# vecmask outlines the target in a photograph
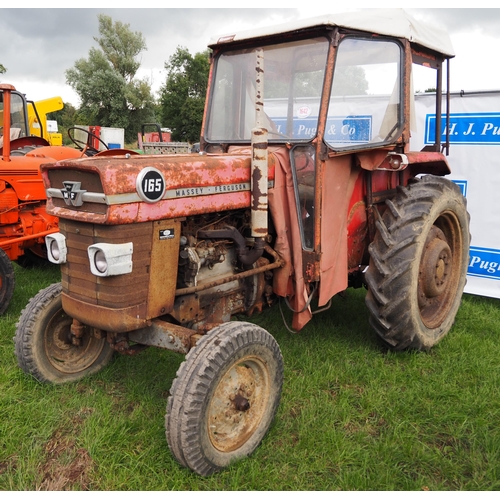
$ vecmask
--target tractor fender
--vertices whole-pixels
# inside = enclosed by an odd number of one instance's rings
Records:
[[[387,171],[400,171],[409,168],[412,176],[420,174],[431,174],[439,176],[449,175],[451,171],[445,155],[439,152],[431,151],[426,151],[399,153],[379,149],[374,151],[360,152],[356,154],[357,162],[362,169],[370,171],[382,170]]]

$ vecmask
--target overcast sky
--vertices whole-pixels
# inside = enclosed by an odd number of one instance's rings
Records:
[[[93,8],[0,9],[0,62],[8,71],[0,77],[1,82],[12,84],[34,101],[58,95],[78,107],[78,97],[66,83],[65,72],[80,58],[87,58],[90,47],[97,46],[93,38],[98,36],[98,14],[103,13],[118,21],[129,24],[131,30],[142,32],[148,48],[141,54],[141,69],[137,76],[149,78],[156,92],[165,79],[164,64],[179,46],[187,47],[192,54],[205,50],[211,36],[325,14],[356,10],[364,7],[362,3],[350,1],[351,9],[316,7],[310,5],[325,3],[320,0],[309,2],[302,0],[301,4],[308,7],[283,9],[275,1],[264,4],[278,7],[248,9],[223,7],[206,9],[195,8],[177,9],[150,8],[132,9],[95,8],[93,2],[84,2]],[[403,7],[415,17],[445,29],[449,32],[457,56],[451,61],[451,91],[500,90],[500,70],[498,66],[498,49],[500,45],[500,9],[474,8],[465,9],[431,8],[414,9],[398,3],[394,5],[387,3],[386,7]],[[110,2],[102,1],[98,5],[106,5]],[[151,0],[147,5],[156,5]],[[176,2],[185,5],[190,3]]]

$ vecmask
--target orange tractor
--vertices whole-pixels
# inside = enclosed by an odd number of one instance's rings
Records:
[[[230,34],[213,40],[210,77],[199,154],[71,159],[43,165],[42,174],[48,192],[47,212],[60,218],[59,232],[46,237],[48,259],[61,265],[62,281],[40,291],[27,305],[20,317],[15,338],[16,353],[22,369],[44,383],[70,382],[99,371],[111,360],[113,353],[134,354],[151,345],[185,354],[168,398],[165,423],[168,446],[179,463],[205,476],[252,452],[265,436],[279,403],[283,379],[283,358],[272,334],[250,322],[233,320],[236,314],[252,315],[282,299],[293,312],[292,328],[300,331],[317,312],[326,310],[332,297],[350,286],[367,288],[366,301],[372,327],[387,347],[394,349],[429,349],[450,331],[460,304],[466,278],[470,235],[466,202],[458,186],[445,177],[451,171],[441,147],[446,147],[446,110],[442,110],[444,68],[454,53],[446,34],[424,27],[401,11],[385,16],[383,10],[372,16],[356,13],[296,22],[276,28]],[[430,71],[436,86],[435,132],[424,151],[410,150],[413,104],[411,79],[419,67]]]
[[[70,137],[79,149],[62,146],[51,146],[44,137],[46,131],[40,130],[40,136],[30,135],[29,114],[37,115],[37,121],[42,127],[45,122],[38,114],[35,103],[26,101],[25,97],[10,84],[0,84],[0,314],[4,313],[9,305],[15,286],[15,277],[12,261],[24,266],[40,262],[48,262],[46,258],[45,236],[58,230],[58,219],[45,211],[46,195],[40,171],[40,165],[68,158],[78,158],[98,153],[85,143],[78,143],[69,132]]]

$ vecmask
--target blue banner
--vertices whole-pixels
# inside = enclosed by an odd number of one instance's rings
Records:
[[[450,144],[489,145],[500,145],[500,113],[451,113],[449,125],[449,138]],[[435,137],[436,117],[432,114],[427,114],[425,122],[425,144],[433,144]],[[441,142],[445,142],[446,138],[446,121],[443,116],[441,123]]]
[[[331,117],[327,119],[325,134],[325,139],[331,143],[351,143],[349,142],[361,143],[368,142],[371,138],[372,117],[367,115],[363,116]]]
[[[467,197],[467,180],[453,180],[453,181],[460,189],[464,197]]]
[[[469,260],[468,275],[473,276],[477,276],[483,278],[488,278],[498,280],[500,279],[500,250],[475,247],[470,247]]]
[[[326,125],[325,138],[328,142],[337,143],[348,143],[352,142],[359,143],[368,142],[371,138],[372,116],[364,115],[366,116],[329,117]],[[307,118],[294,118],[293,123],[293,138],[300,139],[310,139],[316,135],[317,121],[317,117],[309,117]],[[286,134],[286,118],[271,118],[280,133]]]

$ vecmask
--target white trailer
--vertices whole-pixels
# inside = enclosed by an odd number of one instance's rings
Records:
[[[106,144],[109,149],[124,149],[124,129],[122,128],[105,127],[97,126],[75,125],[75,127],[88,131],[101,140],[102,141],[92,140],[94,146],[96,150],[101,151],[105,149],[104,144]],[[87,134],[76,129],[74,135],[77,140],[86,143],[88,138]]]

